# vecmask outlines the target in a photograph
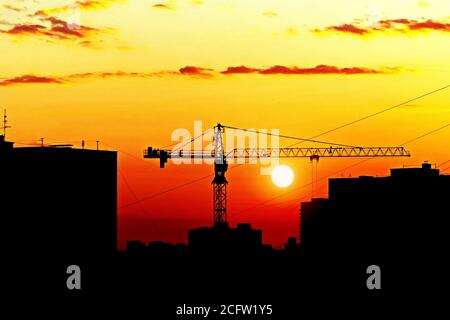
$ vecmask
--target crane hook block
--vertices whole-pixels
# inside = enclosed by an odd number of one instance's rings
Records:
[[[160,164],[160,168],[164,168],[165,164],[166,162],[167,164],[168,158],[168,153],[166,151],[162,150],[160,150],[160,156],[159,154]]]
[[[169,157],[169,153],[165,150],[153,149],[152,147],[148,147],[148,148],[144,154],[144,158],[156,158],[160,160],[160,168],[164,168],[165,164],[166,163],[167,163]]]

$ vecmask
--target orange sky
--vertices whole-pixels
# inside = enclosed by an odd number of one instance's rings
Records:
[[[237,127],[279,129],[282,134],[308,137],[449,84],[450,64],[450,4],[446,1],[391,1],[209,0],[146,1],[142,0],[90,1],[1,1],[0,6],[0,106],[7,108],[12,127],[7,138],[23,144],[34,143],[43,136],[48,143],[88,141],[87,146],[94,147],[97,139],[103,148],[120,150],[119,223],[121,243],[129,238],[186,241],[186,228],[212,223],[211,179],[207,178],[183,188],[130,206],[126,205],[173,187],[209,174],[213,169],[208,166],[169,166],[160,171],[157,161],[142,160],[142,151],[148,146],[169,145],[171,132],[179,127],[193,130],[193,120],[202,120],[205,128],[220,122]],[[251,222],[264,230],[264,240],[278,246],[289,236],[297,235],[299,200],[310,198],[310,190],[311,170],[309,160],[281,161],[294,169],[296,179],[291,187],[282,190],[273,185],[269,176],[261,176],[255,164],[229,170],[229,219],[231,223]],[[321,139],[354,145],[396,145],[450,122],[450,94],[446,90],[321,137]],[[391,166],[417,165],[426,160],[438,164],[450,159],[450,132],[449,128],[406,146],[414,154],[411,158],[373,160],[336,175],[387,175]],[[323,160],[319,164],[319,176],[326,176],[359,160]],[[326,183],[322,183],[317,195],[326,196]],[[281,145],[289,145],[290,141],[281,140]]]

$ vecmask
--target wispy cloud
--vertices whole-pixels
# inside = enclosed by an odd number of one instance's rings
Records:
[[[6,28],[0,29],[0,34],[8,35],[12,37],[29,38],[33,37],[39,39],[49,42],[64,41],[77,45],[87,47],[96,47],[104,41],[100,37],[108,32],[105,28],[104,30],[84,25],[82,25],[77,17],[73,16],[67,16],[66,19],[49,14],[42,10],[36,12],[28,15],[28,21],[21,23],[13,23],[3,24]]]
[[[349,23],[338,25],[328,26],[321,29],[314,29],[313,32],[322,33],[332,32],[352,34],[355,35],[362,36],[385,33],[412,33],[422,31],[427,31],[450,32],[450,23],[445,20],[438,20],[428,19],[418,20],[401,18],[403,19],[390,19],[380,20],[370,25],[365,25],[361,23]]]
[[[166,70],[154,72],[128,72],[124,71],[102,72],[90,72],[70,74],[61,76],[49,76],[35,75],[31,74],[12,77],[0,80],[0,86],[4,87],[17,85],[32,84],[56,84],[60,85],[73,83],[79,80],[90,79],[126,78],[140,78],[142,79],[154,77],[158,77],[171,75],[186,76],[193,76],[197,75],[193,71],[185,72],[183,67],[180,71],[174,71]]]
[[[0,81],[0,86],[9,86],[21,84],[62,84],[63,82],[57,78],[51,77],[47,77],[31,75],[24,75],[20,76]]]
[[[186,66],[184,67],[179,69],[179,73],[183,75],[197,76],[204,77],[210,77],[214,74],[211,74],[215,71],[212,69],[194,66]]]
[[[158,3],[151,6],[151,7],[156,9],[160,9],[172,11],[176,9],[175,8],[169,5],[161,3]]]
[[[164,74],[164,72],[151,73],[151,72],[147,73],[135,72],[116,71],[114,72],[90,72],[74,74],[68,75],[59,79],[65,82],[76,79],[103,78],[101,79],[112,78],[126,77],[133,78],[147,78],[155,76]]]
[[[56,43],[63,42],[69,44],[98,49],[108,47],[108,40],[115,39],[113,33],[113,29],[102,26],[88,26],[81,22],[82,11],[104,10],[114,4],[124,3],[128,0],[75,0],[68,4],[48,8],[49,4],[42,1],[30,0],[29,5],[24,1],[20,1],[20,4],[6,4],[0,7],[9,10],[13,10],[18,12],[11,12],[11,16],[8,16],[8,20],[0,20],[0,35],[6,35],[15,38],[36,38],[51,43]],[[113,48],[119,48],[122,46],[117,46],[113,44]],[[26,8],[25,3],[30,8]]]
[[[74,2],[71,4],[59,7],[50,8],[41,10],[37,12],[39,14],[52,15],[69,12],[79,10],[85,11],[90,10],[100,10],[105,9],[109,7],[113,4],[122,3],[126,0],[80,0]]]
[[[139,78],[146,78],[159,75],[156,73],[146,73],[132,72],[117,71],[113,72],[90,72],[74,74],[71,74],[63,76],[48,76],[26,75],[19,76],[10,78],[0,81],[0,86],[6,87],[7,86],[19,85],[28,84],[68,84],[73,82],[77,80],[86,79],[95,79],[118,78],[122,77]]]
[[[351,24],[341,24],[343,25],[331,26],[326,28],[325,30],[328,31],[334,31],[346,33],[351,33],[359,35],[363,35],[369,33],[369,30],[363,27],[359,27],[355,25]],[[322,31],[324,30],[320,30],[318,31]]]
[[[278,16],[278,13],[275,11],[266,11],[262,13],[263,16],[270,17],[274,17]]]
[[[0,81],[0,87],[29,84],[69,84],[86,79],[132,78],[136,78],[145,79],[154,77],[171,76],[179,76],[197,78],[212,79],[216,76],[224,76],[236,74],[282,75],[325,75],[329,74],[344,75],[367,74],[387,74],[397,72],[399,68],[387,68],[375,69],[360,67],[350,67],[340,68],[335,66],[321,65],[310,68],[288,67],[289,66],[276,65],[266,68],[254,68],[241,65],[242,66],[231,66],[223,71],[218,71],[210,68],[206,68],[195,66],[187,66],[183,67],[178,70],[165,70],[153,72],[136,72],[124,71],[102,72],[90,72],[70,74],[62,76],[23,75],[11,77]]]
[[[4,4],[1,6],[5,9],[12,11],[19,12],[23,12],[27,10],[28,9],[24,6],[20,6],[9,4]]]
[[[303,75],[326,74],[350,75],[357,74],[377,74],[392,73],[393,69],[388,70],[386,69],[375,69],[360,67],[347,67],[341,68],[336,66],[322,65],[318,65],[314,67],[308,68],[302,68],[294,66],[291,67],[279,65],[275,65],[267,68],[254,68],[245,66],[229,67],[224,71],[220,72],[223,74],[244,74],[255,73],[265,75],[274,75],[278,74],[291,75]]]
[[[239,74],[258,73],[261,69],[253,68],[242,65],[240,66],[233,66],[229,67],[224,71],[220,72],[223,74]]]
[[[46,22],[49,24],[19,24],[14,26],[7,30],[0,30],[0,33],[15,36],[34,36],[59,40],[72,40],[89,38],[100,33],[100,30],[91,27],[79,25],[72,25],[65,21],[54,17],[44,17],[41,22]]]

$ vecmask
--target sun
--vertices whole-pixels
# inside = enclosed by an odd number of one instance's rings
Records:
[[[292,170],[289,166],[284,165],[280,165],[280,166],[275,167],[273,171],[272,172],[272,180],[274,184],[278,187],[283,188],[285,188],[291,185],[294,179],[294,174]]]

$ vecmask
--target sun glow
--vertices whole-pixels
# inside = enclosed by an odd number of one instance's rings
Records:
[[[273,182],[276,186],[281,188],[285,188],[291,185],[294,179],[294,174],[291,168],[285,165],[280,165],[275,168],[272,172],[272,180]]]

